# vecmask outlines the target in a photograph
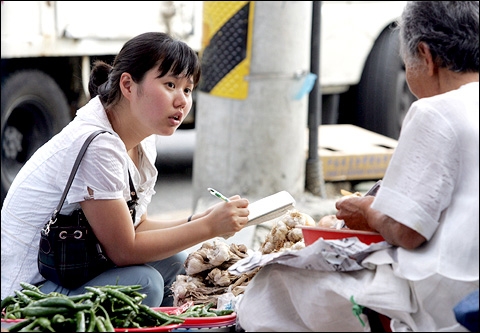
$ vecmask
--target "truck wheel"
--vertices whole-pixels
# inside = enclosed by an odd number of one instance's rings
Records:
[[[25,70],[14,73],[2,84],[1,95],[1,141],[2,145],[1,154],[1,196],[2,204],[8,190],[16,174],[37,149],[63,128],[72,118],[67,101],[63,92],[52,78],[44,73],[36,70]]]
[[[406,113],[412,102],[416,100],[415,96],[410,92],[406,80],[404,65],[399,53],[399,43],[398,30],[389,27],[383,31],[375,43],[367,60],[358,88],[356,117],[357,121],[357,125],[364,128],[395,139],[398,139],[402,123]]]

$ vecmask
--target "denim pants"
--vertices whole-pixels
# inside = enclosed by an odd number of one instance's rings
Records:
[[[176,280],[177,275],[186,275],[184,264],[188,254],[184,251],[177,254],[162,260],[141,265],[136,265],[121,267],[116,267],[106,271],[76,289],[67,289],[50,281],[46,281],[39,287],[41,291],[45,293],[56,292],[71,296],[81,294],[88,291],[83,287],[87,286],[120,285],[140,285],[144,286],[140,292],[148,295],[141,303],[151,307],[168,306],[173,306],[173,294],[170,288]]]

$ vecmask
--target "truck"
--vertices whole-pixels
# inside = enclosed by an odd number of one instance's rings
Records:
[[[2,1],[1,6],[1,165],[1,198],[2,202],[16,174],[34,152],[74,118],[76,110],[88,102],[88,78],[93,61],[99,59],[111,63],[123,44],[129,39],[145,31],[165,31],[185,41],[200,54],[202,38],[202,1],[139,1],[133,2],[81,1]],[[398,33],[393,28],[404,6],[405,1],[321,1],[321,49],[320,62],[320,81],[322,98],[321,124],[353,124],[392,138],[398,138],[404,115],[415,98],[409,91],[405,78],[405,72],[398,48]],[[190,129],[195,127],[194,106],[181,128]]]

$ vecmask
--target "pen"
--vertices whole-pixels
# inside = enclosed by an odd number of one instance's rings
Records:
[[[225,201],[225,202],[229,202],[230,200],[225,196],[216,190],[212,188],[208,188],[208,190],[212,195],[217,197]]]
[[[383,180],[378,180],[365,194],[364,196],[375,196],[378,191],[381,185],[382,181]]]

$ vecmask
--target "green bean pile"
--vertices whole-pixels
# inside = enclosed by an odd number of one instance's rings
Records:
[[[190,307],[184,312],[178,315],[178,317],[184,318],[191,317],[212,317],[228,315],[232,314],[235,310],[217,310],[212,308],[214,304],[213,301],[212,303],[204,304],[194,305]]]
[[[45,294],[36,286],[26,283],[21,283],[23,290],[15,290],[15,296],[8,296],[1,302],[2,314],[2,319],[25,319],[8,328],[10,332],[64,332],[68,331],[85,332],[115,332],[114,328],[137,328],[162,326],[182,323],[186,320],[178,316],[166,314],[162,312],[156,311],[140,302],[148,295],[138,292],[142,287],[138,285],[123,286],[115,285],[84,287],[88,291],[80,295],[68,296],[55,292]]]

